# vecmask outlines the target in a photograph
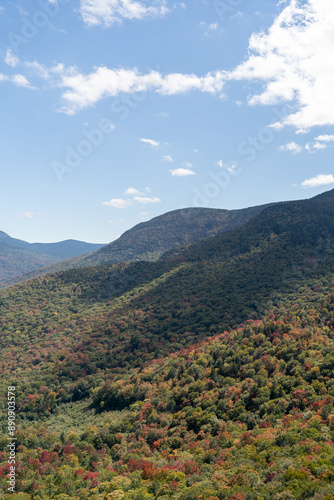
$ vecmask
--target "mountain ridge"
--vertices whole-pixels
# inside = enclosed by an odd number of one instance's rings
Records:
[[[0,287],[5,285],[12,280],[29,272],[36,271],[42,268],[47,267],[60,261],[69,258],[101,248],[103,245],[87,243],[75,240],[66,240],[61,242],[51,243],[29,243],[23,240],[13,238],[3,231],[0,231]]]
[[[334,190],[330,195],[268,208],[238,228],[169,252],[157,261],[127,262],[61,271],[0,291],[1,334],[0,339],[0,396],[4,405],[9,383],[17,387],[19,424],[17,433],[20,489],[27,500],[34,498],[36,489],[42,498],[160,500],[282,500],[333,500],[334,456]],[[6,437],[0,440],[0,484],[5,484],[7,470]],[[0,423],[6,424],[4,411],[0,416]]]
[[[149,221],[140,223],[125,232],[116,240],[92,253],[87,254],[57,263],[40,271],[37,270],[9,281],[2,286],[8,286],[31,279],[39,275],[70,269],[82,267],[89,267],[107,264],[114,264],[124,262],[131,262],[143,260],[148,261],[155,261],[167,251],[208,238],[212,237],[221,232],[225,232],[238,227],[257,215],[273,204],[264,205],[235,210],[215,209],[200,208],[196,207],[174,210],[153,218]]]

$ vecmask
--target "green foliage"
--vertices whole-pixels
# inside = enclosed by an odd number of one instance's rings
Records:
[[[137,262],[59,272],[0,292],[1,367],[0,405],[4,409],[7,385],[17,386],[17,499],[147,499],[266,500],[295,499],[330,500],[333,493],[334,467],[334,383],[333,379],[334,307],[332,192],[314,200],[271,207],[241,228],[168,255],[156,262]],[[5,489],[8,470],[6,439],[0,439],[0,484]],[[5,430],[5,412],[1,412],[0,423]]]

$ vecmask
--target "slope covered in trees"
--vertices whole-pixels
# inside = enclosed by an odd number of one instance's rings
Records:
[[[40,268],[42,267],[49,266],[54,263],[59,261],[59,258],[53,256],[34,253],[20,248],[16,248],[0,242],[0,287],[15,277]]]
[[[297,499],[333,500],[334,458],[334,423],[333,346],[334,280],[318,279],[306,282],[296,292],[282,296],[279,304],[260,320],[248,321],[236,329],[222,332],[198,344],[184,348],[165,358],[143,363],[140,368],[114,372],[109,375],[101,368],[89,373],[60,373],[54,370],[45,345],[35,352],[33,360],[18,358],[18,370],[11,380],[18,388],[19,414],[17,437],[18,462],[17,491],[22,493],[12,498],[132,499],[219,500]],[[0,483],[4,488],[8,470],[6,446],[7,441],[4,437],[0,442]],[[55,346],[54,356],[61,358],[67,355],[62,338]],[[72,357],[72,368],[84,355],[82,350]],[[95,344],[101,356],[106,345]],[[32,361],[32,371],[27,372],[28,361]],[[2,382],[7,376],[6,372],[1,377]]]
[[[51,265],[64,259],[68,259],[73,257],[98,250],[103,245],[96,244],[92,244],[74,240],[68,240],[56,243],[29,243],[19,239],[13,238],[0,230],[0,287],[7,284],[16,277]]]
[[[267,205],[238,210],[228,210],[197,208],[190,208],[173,211],[136,226],[123,234],[120,238],[99,250],[92,257],[85,257],[79,260],[79,264],[90,265],[107,264],[142,260],[155,261],[168,250],[175,249],[228,231],[244,224],[267,208],[268,204]]]
[[[43,277],[0,292],[1,393],[2,405],[8,384],[17,386],[19,419],[17,435],[20,467],[18,477],[21,498],[81,498],[212,500],[306,499],[333,500],[334,458],[333,320],[334,308],[334,191],[311,200],[291,203],[269,208],[240,228],[168,254],[156,262],[138,262],[72,270]],[[3,485],[7,477],[5,438],[1,444],[0,477]]]
[[[69,269],[126,262],[141,261],[154,261],[163,255],[166,251],[179,248],[184,246],[228,231],[244,224],[271,205],[264,205],[240,210],[228,210],[197,208],[192,208],[177,210],[158,216],[147,222],[141,223],[126,232],[116,240],[93,253],[61,262],[46,269],[30,273],[11,282],[10,284],[18,283],[36,276]]]

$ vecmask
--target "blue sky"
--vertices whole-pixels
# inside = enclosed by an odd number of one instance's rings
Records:
[[[234,209],[275,201],[308,198],[333,187],[334,105],[334,73],[333,52],[334,6],[332,0],[189,0],[182,2],[167,0],[14,0],[2,2],[0,9],[1,176],[0,229],[24,240],[49,242],[72,238],[95,242],[109,242],[134,225],[171,210],[195,206]]]

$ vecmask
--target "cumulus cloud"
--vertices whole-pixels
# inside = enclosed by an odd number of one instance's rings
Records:
[[[80,12],[84,23],[90,26],[102,25],[107,27],[120,22],[125,19],[132,20],[142,20],[148,18],[155,18],[164,17],[169,11],[165,0],[146,1],[126,0],[80,0]]]
[[[6,54],[5,60],[6,64],[14,68],[15,67],[19,64],[19,58],[15,55],[11,49],[7,49]]]
[[[250,37],[249,48],[250,54],[246,61],[241,64],[229,73],[228,80],[250,80],[263,82],[264,88],[261,93],[252,95],[248,100],[251,105],[260,104],[271,105],[286,101],[294,101],[298,107],[297,112],[293,112],[276,124],[277,128],[290,125],[302,130],[307,130],[313,126],[334,125],[334,95],[332,91],[334,87],[333,55],[334,49],[334,4],[332,0],[290,0],[268,31],[255,34]]]
[[[135,198],[134,196],[134,201],[138,202],[138,203],[146,205],[147,204],[156,203],[160,203],[161,201],[158,197],[154,197],[150,198],[151,197],[136,196]]]
[[[32,87],[26,77],[20,74],[18,74],[11,77],[11,82],[12,80],[14,84],[20,87],[32,88]]]
[[[159,147],[160,143],[160,142],[150,139],[145,138],[141,138],[140,140],[141,142],[149,144],[151,147],[155,148]]]
[[[34,213],[36,212],[26,211],[28,212],[25,212],[17,216],[18,217],[23,218],[32,219],[41,214],[37,213],[39,212]]]
[[[334,125],[334,72],[333,68],[334,38],[334,2],[330,0],[287,0],[281,3],[281,12],[267,30],[252,34],[249,41],[249,53],[246,60],[230,71],[220,70],[201,75],[178,73],[164,74],[155,70],[141,72],[136,68],[121,68],[117,69],[100,66],[87,73],[82,72],[77,68],[61,65],[48,69],[33,62],[41,77],[50,79],[52,86],[62,89],[62,106],[60,111],[72,115],[85,108],[92,106],[102,99],[116,96],[122,93],[129,94],[137,92],[153,92],[166,96],[183,94],[195,91],[221,96],[226,82],[240,81],[244,80],[256,83],[256,88],[247,101],[249,105],[274,105],[284,102],[294,105],[288,113],[272,126],[278,129],[288,125],[295,127],[297,132],[305,132],[315,126],[323,126]],[[164,15],[167,8],[163,0],[81,0],[81,13],[87,24],[100,24],[109,25],[124,19],[139,19]]]
[[[119,209],[123,209],[128,208],[133,204],[132,200],[117,198],[113,199],[112,199],[109,201],[101,203],[106,206],[115,208]]]
[[[334,176],[330,174],[328,175],[319,174],[313,178],[305,180],[301,185],[305,188],[311,188],[316,187],[333,184],[334,182]]]
[[[218,166],[223,169],[232,174],[233,173],[236,171],[237,167],[237,165],[236,165],[232,162],[225,163],[221,160],[220,159],[217,163],[217,167]]]
[[[157,197],[148,197],[142,196],[140,192],[134,188],[128,188],[124,194],[131,195],[134,197],[131,199],[116,198],[106,202],[103,202],[102,205],[118,209],[125,209],[137,204],[145,205],[155,203],[159,203],[162,201]]]
[[[223,89],[224,72],[209,73],[202,77],[192,74],[179,74],[179,73],[163,75],[157,71],[153,70],[147,73],[141,73],[136,69],[111,69],[104,66],[96,68],[89,74],[82,74],[77,68],[71,67],[67,68],[60,64],[49,69],[34,61],[29,68],[41,77],[50,80],[53,86],[63,89],[62,97],[63,105],[60,111],[72,115],[87,107],[92,106],[103,98],[116,96],[122,93],[129,94],[136,92],[155,92],[162,95],[176,95],[195,90],[215,94]]]
[[[124,195],[134,195],[141,194],[138,190],[132,187],[130,187],[125,191]]]
[[[315,142],[312,147],[317,150],[327,149],[325,148],[327,148],[327,144],[322,143],[318,142]]]
[[[303,148],[302,146],[292,141],[286,144],[279,147],[278,149],[281,151],[287,151],[293,153],[294,155],[299,153],[302,152]]]
[[[172,156],[170,155],[164,155],[162,158],[163,161],[168,162],[174,162],[174,160]]]
[[[315,138],[316,141],[330,142],[334,142],[334,135],[321,135]]]
[[[194,171],[188,168],[178,168],[176,169],[170,170],[172,176],[180,177],[184,177],[192,175],[196,175]]]
[[[30,83],[24,75],[18,74],[11,76],[5,75],[1,73],[0,74],[0,82],[9,82],[13,83],[17,86],[19,87],[23,87],[32,89],[35,87],[32,87]]]

